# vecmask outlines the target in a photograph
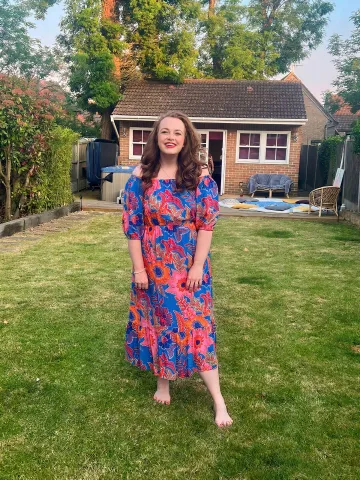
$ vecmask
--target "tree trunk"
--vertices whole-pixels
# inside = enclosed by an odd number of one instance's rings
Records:
[[[112,107],[108,107],[103,113],[101,119],[101,138],[109,140],[113,139],[112,138],[113,129],[110,117],[111,113],[113,109]]]
[[[215,6],[216,4],[216,0],[209,0],[209,16],[215,15],[214,14]]]
[[[20,198],[15,212],[13,218],[15,219],[19,218],[20,214],[20,210],[23,205],[24,205],[26,198],[25,194],[23,193]],[[34,170],[34,167],[31,167],[26,176],[26,178],[23,187],[20,189],[24,192],[29,185],[30,183],[30,178]]]

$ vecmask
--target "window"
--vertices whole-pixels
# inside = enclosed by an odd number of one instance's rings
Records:
[[[260,160],[260,133],[240,133],[239,160]]]
[[[237,131],[236,163],[259,163],[282,164],[288,164],[289,160],[290,132],[259,132]]]
[[[148,139],[151,129],[137,128],[130,128],[130,132],[129,157],[133,159],[141,158],[143,152],[144,146]]]

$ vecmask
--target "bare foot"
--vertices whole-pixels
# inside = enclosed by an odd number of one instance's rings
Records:
[[[170,403],[169,380],[164,379],[162,378],[158,378],[157,385],[157,390],[154,395],[153,399],[159,403],[164,404],[170,404]]]
[[[227,411],[226,405],[224,400],[222,397],[221,399],[215,403],[214,401],[215,421],[215,422],[219,428],[226,427],[232,425],[233,421],[229,415]]]

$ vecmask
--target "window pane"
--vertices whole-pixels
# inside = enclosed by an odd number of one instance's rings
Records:
[[[257,159],[258,161],[259,157],[259,148],[250,148],[250,157],[248,158],[253,159]]]
[[[249,145],[250,139],[250,134],[245,134],[241,133],[240,136],[240,145]]]
[[[151,132],[149,131],[143,131],[143,142],[146,143],[148,139]]]
[[[279,134],[277,137],[277,146],[281,146],[286,147],[287,145],[287,135],[285,134]]]
[[[134,144],[133,147],[133,155],[140,155],[140,156],[142,155],[143,147],[141,144]]]
[[[243,147],[239,149],[240,151],[239,155],[239,159],[248,159],[249,157],[249,148],[245,147],[245,148]]]
[[[276,160],[286,160],[286,149],[284,148],[278,148],[276,152]]]
[[[206,134],[202,133],[201,136],[201,143],[206,144]]]
[[[266,151],[266,160],[275,160],[275,155],[276,149],[271,148],[267,148]]]
[[[267,134],[267,146],[276,146],[276,144],[277,134]]]
[[[251,136],[250,141],[251,141],[250,145],[253,146],[260,146],[260,134],[251,134]]]
[[[142,142],[142,130],[133,130],[133,142]]]

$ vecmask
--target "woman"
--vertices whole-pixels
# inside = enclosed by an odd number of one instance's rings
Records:
[[[181,112],[168,112],[156,122],[145,146],[140,165],[136,167],[125,187],[123,219],[123,230],[128,239],[129,252],[133,263],[133,271],[129,319],[126,332],[126,360],[144,370],[151,370],[158,378],[154,398],[158,403],[170,404],[169,381],[181,377],[188,377],[198,371],[214,400],[215,422],[219,427],[228,426],[232,423],[220,390],[216,346],[216,327],[213,315],[212,282],[210,255],[212,232],[218,217],[219,206],[217,185],[199,160],[200,139],[189,119]]]

